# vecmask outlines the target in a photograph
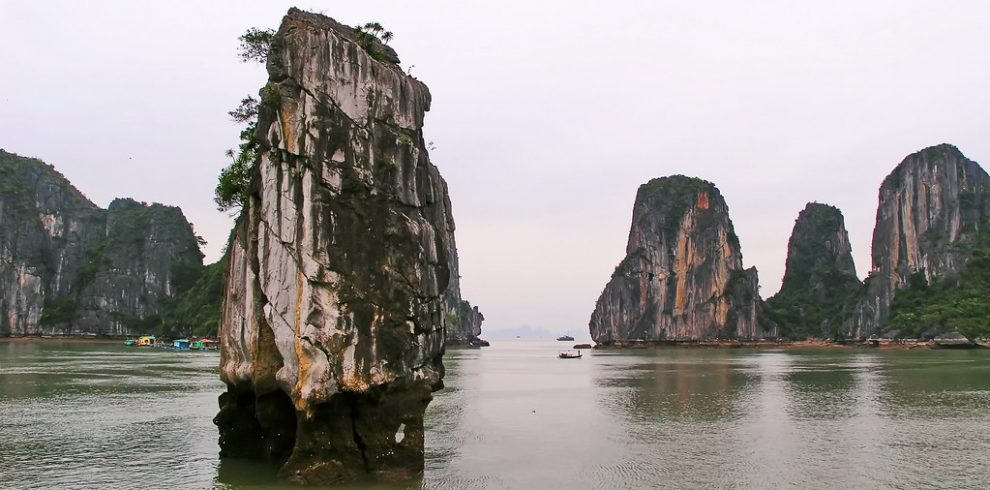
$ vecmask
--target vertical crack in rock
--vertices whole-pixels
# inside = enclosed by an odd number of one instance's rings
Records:
[[[273,40],[256,133],[260,155],[230,249],[229,275],[221,327],[221,376],[228,386],[217,419],[225,455],[243,440],[243,454],[270,460],[285,478],[303,484],[331,484],[367,478],[389,481],[415,478],[423,472],[423,415],[434,390],[442,387],[445,335],[453,341],[480,333],[481,313],[460,298],[454,226],[446,183],[430,161],[422,133],[423,118],[431,103],[427,86],[402,72],[390,47],[374,45],[381,55],[373,56],[356,42],[353,29],[324,16],[291,9]],[[292,407],[295,431],[288,456],[282,453],[288,438],[271,435],[259,445],[250,431],[259,426],[266,435],[290,427],[281,410],[260,411],[261,400],[283,395]],[[401,443],[394,436],[400,426],[406,427]]]
[[[360,452],[361,459],[365,472],[371,472],[371,466],[368,459],[367,450],[368,450],[367,446],[363,441],[357,429],[357,422],[359,419],[358,409],[351,399],[350,402],[350,412],[351,418],[352,436],[355,444]]]
[[[617,267],[597,302],[589,326],[592,338],[599,344],[620,344],[637,341],[691,341],[717,339],[757,339],[777,336],[777,326],[764,315],[764,305],[758,294],[758,279],[756,268],[743,269],[740,246],[728,215],[728,208],[717,188],[709,182],[679,175],[650,180],[639,188],[635,201],[626,256]]]

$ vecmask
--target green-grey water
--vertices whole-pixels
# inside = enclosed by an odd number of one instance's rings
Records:
[[[446,357],[447,388],[437,394],[427,413],[426,468],[423,479],[410,487],[434,489],[659,488],[990,488],[990,351],[762,350],[663,349],[591,352],[574,361],[555,358],[563,343],[504,341],[484,350],[451,350]],[[213,422],[222,385],[217,376],[218,354],[148,350],[120,346],[47,343],[0,343],[0,488],[198,488],[243,489],[282,488],[269,467],[253,462],[219,461]]]

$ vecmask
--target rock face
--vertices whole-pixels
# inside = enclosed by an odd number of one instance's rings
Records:
[[[442,387],[444,336],[453,288],[457,283],[451,210],[445,182],[427,156],[422,132],[423,118],[430,105],[430,93],[423,83],[405,74],[391,57],[370,52],[357,42],[353,30],[327,17],[290,9],[275,37],[268,60],[269,83],[263,91],[256,136],[261,150],[248,197],[234,231],[221,328],[221,376],[227,385],[217,418],[222,456],[268,459],[279,467],[281,476],[304,484],[327,484],[368,477],[383,480],[400,480],[420,475],[424,464],[423,414],[434,390]]]
[[[941,279],[951,280],[958,276],[971,257],[964,246],[976,243],[978,233],[990,214],[990,176],[975,162],[968,159],[953,145],[943,144],[925,149],[908,156],[886,177],[881,186],[872,249],[872,266],[864,294],[843,326],[845,336],[861,338],[881,333],[890,314],[890,307],[897,290],[908,286],[913,276],[929,284]]]
[[[125,335],[139,333],[156,322],[165,301],[176,296],[195,281],[202,268],[202,255],[191,226],[178,208],[156,204],[148,205],[128,199],[117,199],[104,211],[87,199],[53,168],[36,159],[25,158],[0,150],[0,324],[0,335]]]
[[[834,319],[841,311],[844,305],[859,291],[861,283],[856,274],[847,232],[844,226],[844,219],[840,210],[827,204],[808,203],[798,216],[788,243],[786,269],[781,288],[777,294],[768,300],[767,304],[785,335],[795,338],[802,338],[810,336],[831,336]]]
[[[446,335],[446,344],[464,344],[479,338],[484,317],[476,306],[472,306],[470,302],[461,298],[459,279],[459,263],[456,246],[452,234],[451,236],[450,282],[445,293],[446,317],[447,322]],[[449,202],[445,205],[450,208]]]
[[[740,246],[732,225],[724,199],[714,185],[702,180],[678,175],[653,180],[639,187],[636,198],[626,254],[598,300],[590,322],[590,335],[599,344],[621,343],[627,341],[702,340],[718,338],[753,339],[777,336],[776,326],[762,315],[764,306],[758,294],[758,279],[756,268],[743,269]]]

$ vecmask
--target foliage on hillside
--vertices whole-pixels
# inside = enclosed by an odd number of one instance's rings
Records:
[[[223,298],[225,278],[228,268],[228,258],[226,254],[218,261],[205,267],[195,283],[167,304],[157,329],[159,334],[175,336],[217,337]]]
[[[847,306],[852,305],[862,291],[862,287],[855,276],[818,263],[813,274],[819,278],[827,293],[822,297],[817,297],[811,288],[801,288],[781,292],[766,301],[768,314],[781,326],[781,335],[789,339],[800,340],[812,337],[837,337],[840,317]]]
[[[851,305],[861,291],[861,283],[855,275],[851,256],[835,251],[837,237],[845,231],[841,212],[835,207],[819,203],[809,203],[799,216],[788,244],[787,268],[780,291],[767,301],[768,312],[781,327],[782,336],[794,339],[802,339],[810,337],[836,337],[840,317],[847,304]]]
[[[892,305],[891,316],[886,328],[900,330],[900,336],[918,338],[955,330],[970,338],[981,338],[990,337],[990,244],[990,233],[983,232],[975,245],[969,251],[972,257],[958,279],[939,279],[928,285],[924,271],[917,272],[910,278],[908,287],[897,291]]]

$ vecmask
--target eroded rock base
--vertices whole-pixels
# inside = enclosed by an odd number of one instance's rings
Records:
[[[365,393],[340,392],[332,396],[328,402],[312,407],[309,413],[297,411],[288,396],[279,391],[258,396],[249,388],[232,387],[220,397],[220,412],[214,420],[220,431],[221,458],[263,459],[276,466],[280,477],[295,483],[309,485],[330,485],[359,480],[374,480],[390,482],[408,481],[421,477],[424,464],[424,432],[423,419],[426,407],[433,398],[428,383],[382,385]]]

